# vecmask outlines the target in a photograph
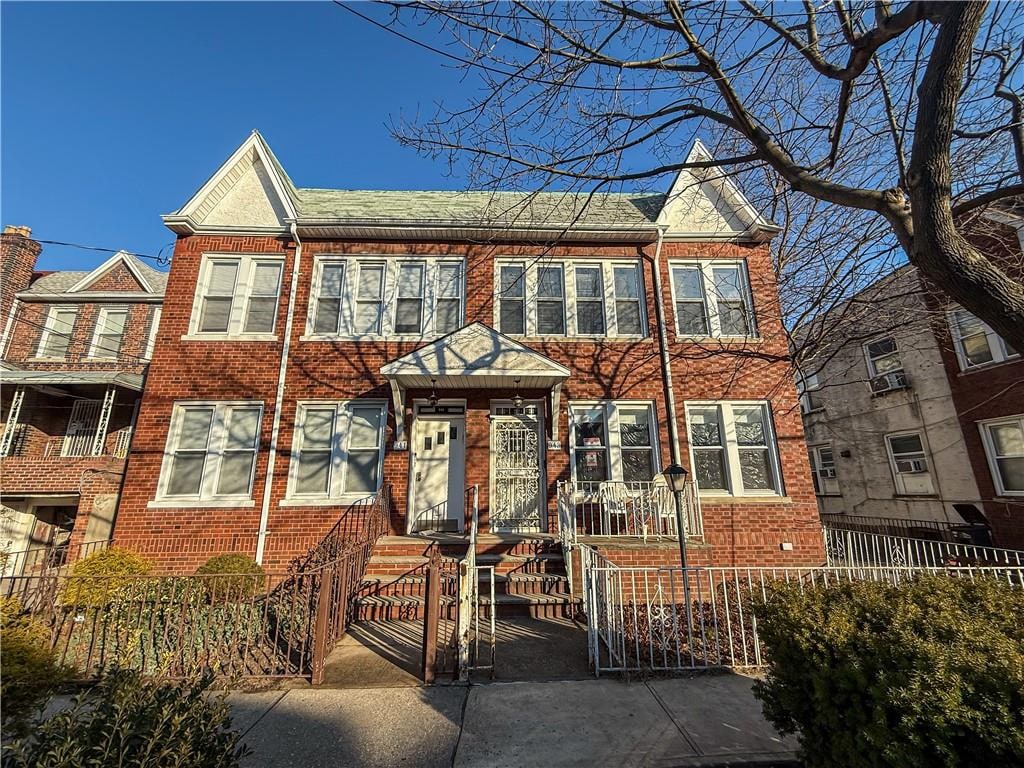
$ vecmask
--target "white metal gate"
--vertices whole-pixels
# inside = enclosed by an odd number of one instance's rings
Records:
[[[94,442],[99,424],[102,401],[98,400],[75,400],[61,450],[61,456],[87,456],[92,455]]]
[[[540,437],[541,425],[534,409],[520,409],[523,413],[512,415],[494,415],[491,421],[491,451],[493,466],[493,479],[490,506],[490,525],[492,531],[528,532],[541,530],[541,468]]]

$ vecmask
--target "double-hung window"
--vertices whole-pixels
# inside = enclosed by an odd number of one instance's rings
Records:
[[[403,263],[399,265],[394,329],[397,334],[422,334],[424,325],[424,300],[425,294],[424,263]]]
[[[262,409],[262,404],[250,402],[179,403],[174,407],[159,487],[159,498],[170,501],[195,502],[222,500],[248,500],[251,496]]]
[[[358,276],[356,282],[354,324],[354,330],[357,335],[378,335],[382,333],[384,283],[385,279],[385,265],[381,263],[373,263],[359,262],[358,267]]]
[[[355,400],[346,402],[311,402],[299,404],[290,472],[289,499],[310,499],[360,498],[375,493],[381,485],[383,450],[383,434],[386,416],[386,404],[368,400]]]
[[[720,402],[714,403],[687,404],[686,410],[694,472],[698,487],[702,492],[737,495],[776,495],[781,493],[781,478],[776,441],[773,434],[768,403]]]
[[[901,433],[886,436],[885,441],[897,493],[901,495],[925,495],[934,493],[928,458],[921,435],[917,433]]]
[[[593,403],[570,403],[571,451],[573,478],[578,481],[591,482],[614,481],[637,482],[650,482],[659,470],[658,463],[656,425],[652,405],[646,402],[618,401]]]
[[[617,329],[618,334],[625,335],[641,335],[643,331],[643,316],[641,286],[638,268],[635,264],[628,266],[617,266],[613,268],[613,283]]]
[[[961,371],[988,364],[1001,362],[1019,356],[1019,352],[1010,347],[1000,336],[981,320],[965,310],[959,309],[949,312],[949,322]]]
[[[117,359],[121,348],[128,316],[128,308],[101,307],[98,314],[88,356],[92,358],[105,359]]]
[[[43,358],[63,359],[67,355],[78,310],[76,306],[51,306],[48,312],[37,351],[37,356]]]
[[[1024,495],[1024,415],[983,422],[979,424],[987,457],[989,462],[996,490],[999,495]]]
[[[820,446],[813,446],[809,448],[812,471],[812,479],[816,495],[839,495],[840,493],[834,454],[834,449],[829,444]]]
[[[807,414],[823,408],[818,398],[815,393],[821,388],[819,374],[816,372],[805,374],[797,371],[796,386],[798,394],[801,412]]]
[[[526,333],[526,316],[525,267],[523,263],[500,264],[498,286],[499,328],[500,332],[512,335],[521,335]]]
[[[575,266],[575,312],[578,335],[604,335],[606,331],[604,304],[604,286],[601,266]]]
[[[203,261],[191,328],[192,335],[200,335],[265,337],[274,334],[280,293],[283,259],[258,256],[236,256],[206,255]]]
[[[864,347],[871,388],[873,392],[880,393],[905,387],[907,383],[900,354],[896,340],[891,335],[866,343]]]
[[[317,279],[317,295],[312,323],[313,334],[338,335],[344,327],[342,316],[346,266],[344,261],[319,262],[319,273]]]
[[[680,336],[701,337],[748,337],[756,335],[756,327],[745,261],[702,260],[697,262],[670,263],[677,332]]]
[[[435,331],[439,334],[446,334],[457,330],[462,323],[463,284],[462,263],[447,262],[438,264],[435,306]]]
[[[566,329],[565,320],[565,296],[564,273],[561,265],[546,265],[538,268],[537,291],[537,333],[541,335],[563,335]]]

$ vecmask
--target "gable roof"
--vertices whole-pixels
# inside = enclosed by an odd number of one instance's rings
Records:
[[[26,290],[19,292],[19,297],[28,298],[35,296],[51,296],[57,294],[65,294],[69,300],[76,297],[84,299],[95,293],[110,294],[110,291],[89,291],[88,287],[119,264],[123,264],[132,274],[138,282],[142,293],[163,296],[167,281],[167,273],[154,269],[132,254],[122,250],[91,271],[57,271],[46,274],[35,280]],[[140,292],[125,291],[125,295],[133,295]]]
[[[444,233],[450,237],[469,236],[469,232],[514,230],[522,238],[550,236],[553,231],[572,238],[606,236],[649,241],[662,229],[679,237],[692,236],[709,239],[763,239],[779,230],[753,208],[734,183],[718,169],[683,171],[678,175],[669,194],[614,192],[410,191],[297,188],[259,132],[255,130],[182,208],[163,217],[168,227],[178,233],[209,232],[286,233],[294,223],[304,236],[413,237],[417,229],[434,236]],[[706,162],[712,157],[698,140],[689,154]]]

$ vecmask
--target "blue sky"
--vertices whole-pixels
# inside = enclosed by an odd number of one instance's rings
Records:
[[[458,179],[444,176],[446,168],[396,144],[384,127],[389,114],[431,112],[436,99],[460,100],[462,74],[446,66],[440,58],[373,27],[330,3],[1,3],[0,158],[2,162],[1,223],[29,225],[38,238],[155,254],[174,239],[158,217],[180,206],[255,127],[259,128],[298,185],[350,188],[440,189],[462,187]],[[47,245],[38,266],[45,269],[87,269],[106,258],[103,254]]]

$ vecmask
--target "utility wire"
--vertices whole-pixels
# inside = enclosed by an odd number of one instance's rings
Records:
[[[114,254],[123,251],[133,256],[144,259],[150,259],[162,266],[166,266],[170,264],[170,258],[162,255],[153,256],[148,254],[132,252],[125,249],[113,249],[61,241],[31,238],[42,244],[45,244],[76,248],[80,249]]]

